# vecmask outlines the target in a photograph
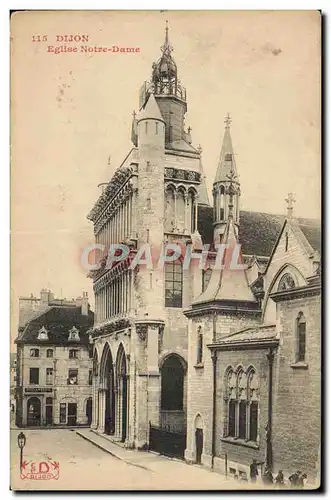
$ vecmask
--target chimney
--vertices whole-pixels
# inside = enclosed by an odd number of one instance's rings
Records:
[[[83,296],[81,297],[76,298],[76,307],[81,307],[81,314],[85,316],[87,316],[89,312],[88,294],[87,292],[83,292]]]
[[[42,289],[40,293],[40,303],[41,307],[47,307],[49,303],[49,299],[51,294],[50,295],[50,291],[46,289]]]

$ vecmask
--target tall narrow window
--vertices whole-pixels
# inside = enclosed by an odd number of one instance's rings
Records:
[[[198,328],[197,348],[197,364],[202,364],[203,356],[203,335],[201,331],[201,327]]]
[[[156,136],[158,133],[158,122],[155,122],[156,130]]]
[[[285,235],[285,252],[286,252],[288,251],[288,247],[289,237],[287,232]]]
[[[239,406],[239,438],[241,439],[245,439],[246,437],[246,409],[247,405],[246,401],[240,401]]]
[[[146,136],[148,132],[148,123],[149,122],[145,121],[145,132]]]
[[[257,432],[258,412],[258,405],[257,401],[252,401],[250,405],[250,427],[249,440],[252,441],[256,442],[257,440]]]
[[[173,262],[165,262],[165,307],[172,307],[181,308],[182,306],[183,277],[182,264],[180,260]]]
[[[303,361],[305,361],[306,349],[306,321],[304,316],[302,312],[300,312],[297,318],[297,360],[298,362]]]
[[[228,420],[229,418],[228,427],[228,435],[231,437],[235,437],[236,425],[236,401],[232,400],[230,400],[229,403],[229,413]]]
[[[52,385],[53,383],[53,368],[47,368],[46,371],[46,385]]]

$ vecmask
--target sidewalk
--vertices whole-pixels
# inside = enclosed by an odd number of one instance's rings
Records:
[[[84,439],[108,453],[113,457],[123,461],[129,465],[144,469],[169,480],[169,491],[181,481],[186,484],[191,484],[189,489],[196,490],[225,490],[260,489],[260,485],[252,485],[248,483],[241,484],[231,478],[226,478],[221,474],[210,470],[198,465],[188,465],[183,461],[175,458],[171,458],[152,452],[132,450],[127,449],[113,441],[107,436],[101,435],[90,429],[79,430],[75,432]]]

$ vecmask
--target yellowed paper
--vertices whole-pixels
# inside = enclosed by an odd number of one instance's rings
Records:
[[[25,11],[11,15],[11,484],[12,490],[214,490],[282,488],[311,489],[320,485],[320,392],[321,165],[321,82],[320,13],[316,11]],[[230,248],[220,258],[219,245]]]

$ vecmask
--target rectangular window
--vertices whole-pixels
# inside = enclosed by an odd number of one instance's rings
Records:
[[[92,370],[89,370],[89,376],[88,381],[89,385],[92,385]]]
[[[77,359],[78,357],[78,350],[76,349],[70,349],[69,352],[69,358],[72,359]]]
[[[240,401],[239,406],[239,438],[241,439],[245,439],[246,437],[246,410],[247,408],[246,401]]]
[[[47,368],[46,371],[46,385],[52,385],[53,383],[53,368]]]
[[[225,160],[227,161],[231,161],[232,159],[232,154],[231,153],[227,153],[225,156]]]
[[[53,356],[53,349],[47,349],[46,353],[46,357],[48,358],[52,358]]]
[[[183,278],[182,264],[179,260],[175,262],[169,262],[165,263],[165,307],[171,307],[182,308],[182,300]]]
[[[64,403],[60,403],[60,423],[65,424],[66,424],[66,404]]]
[[[232,400],[230,400],[229,403],[229,408],[228,431],[228,435],[232,437],[235,437],[235,431],[236,411],[236,401]]]
[[[30,384],[39,385],[39,368],[30,368],[30,372],[29,381]]]
[[[67,380],[68,385],[77,385],[78,383],[78,369],[69,369],[68,372],[68,382]]]
[[[252,441],[256,442],[257,440],[258,417],[258,403],[253,401],[250,405],[250,433],[249,437],[250,441]]]

